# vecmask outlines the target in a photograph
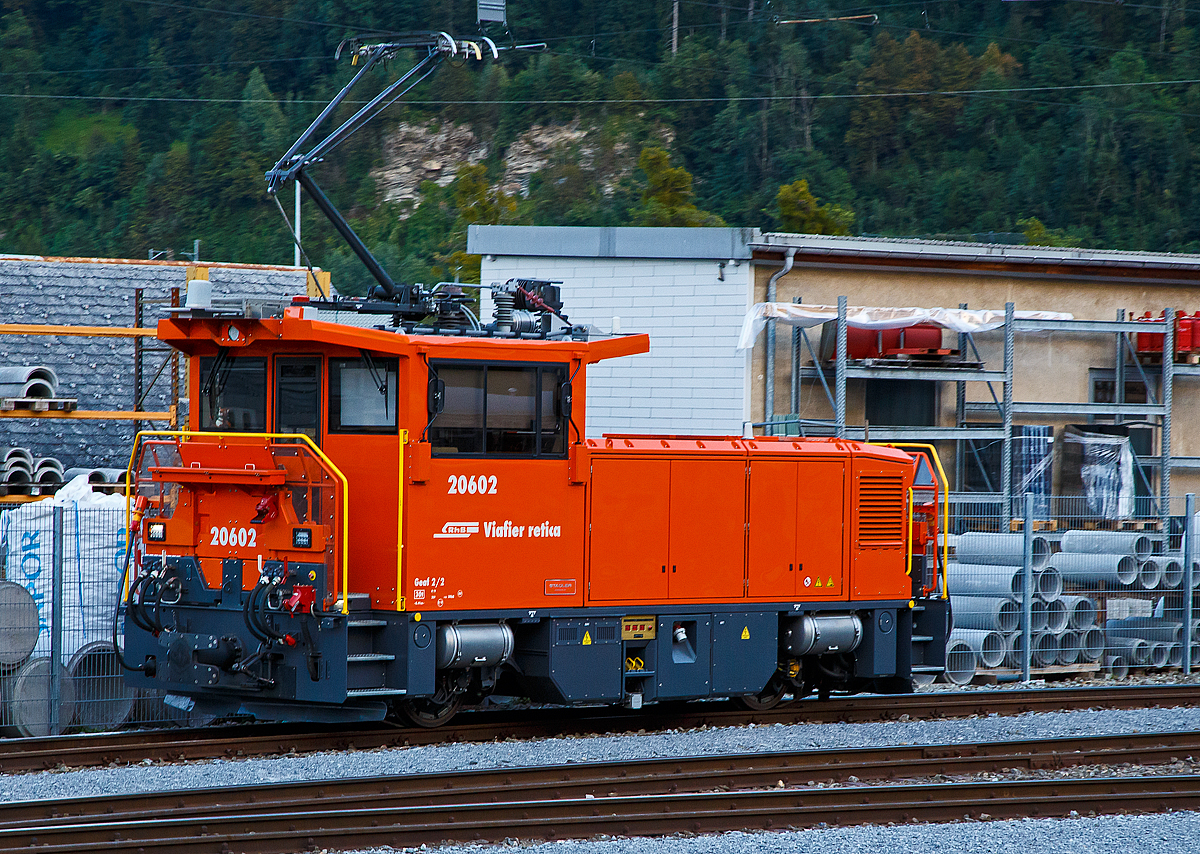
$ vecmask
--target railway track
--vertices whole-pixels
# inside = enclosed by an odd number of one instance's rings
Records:
[[[1162,733],[1031,741],[697,757],[280,784],[0,805],[0,851],[87,852],[132,849],[149,852],[202,851],[266,854],[309,848],[435,844],[439,842],[498,841],[508,837],[557,838],[804,827],[813,825],[1066,815],[1072,812],[1147,812],[1200,807],[1200,774],[857,785],[819,787],[815,784],[967,775],[1011,769],[1037,770],[1130,763],[1153,766],[1200,754],[1200,733]]]
[[[1200,702],[1200,685],[1174,685],[932,693],[897,696],[860,696],[822,701],[807,699],[764,712],[746,712],[726,702],[682,704],[631,713],[613,709],[591,710],[549,709],[463,713],[452,726],[432,730],[394,727],[349,730],[304,726],[250,725],[214,729],[164,730],[0,740],[0,774],[63,768],[80,768],[154,761],[174,761],[278,755],[329,750],[370,749],[455,742],[483,742],[516,738],[536,738],[754,724],[882,721],[907,717],[913,719],[946,719],[994,714],[1007,715],[1092,708],[1143,708],[1188,705]]]

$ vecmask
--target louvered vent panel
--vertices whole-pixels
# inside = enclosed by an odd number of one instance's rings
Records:
[[[900,475],[864,474],[858,482],[858,506],[859,514],[858,541],[860,545],[893,545],[903,541],[904,481]]]

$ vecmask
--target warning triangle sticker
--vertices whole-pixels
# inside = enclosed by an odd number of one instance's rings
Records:
[[[834,586],[834,581],[831,576],[828,580],[827,586],[831,588]]]
[[[822,587],[822,583],[820,579],[818,577],[816,580],[815,586],[819,588],[820,587]]]
[[[744,628],[741,634],[741,640],[750,640],[750,634],[748,630],[748,626]]]
[[[582,640],[582,645],[592,645],[592,640],[589,632],[586,630]]]

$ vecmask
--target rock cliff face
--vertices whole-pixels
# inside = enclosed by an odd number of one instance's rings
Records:
[[[417,201],[419,184],[427,180],[435,181],[439,186],[446,186],[451,182],[461,166],[478,164],[489,155],[489,147],[486,142],[479,141],[467,125],[402,124],[396,126],[384,139],[384,165],[371,173],[384,201],[400,203]]]
[[[570,149],[577,146],[576,156],[578,165],[584,168],[593,168],[597,146],[595,141],[589,138],[593,133],[584,129],[576,122],[565,126],[533,126],[510,145],[504,157],[504,173],[500,186],[501,190],[511,195],[528,195],[529,180],[532,175],[546,168],[556,153],[565,153]]]
[[[468,125],[441,125],[429,124],[398,124],[384,139],[384,164],[371,174],[385,202],[419,202],[419,185],[429,179],[442,187],[451,183],[461,166],[479,164],[491,154],[491,147],[487,141],[479,139]],[[504,172],[498,188],[511,195],[527,195],[531,176],[551,165],[556,157],[570,156],[581,169],[597,171],[600,186],[608,193],[618,178],[635,164],[627,163],[629,146],[622,142],[603,153],[598,130],[575,122],[565,125],[535,125],[515,140],[503,155]],[[602,153],[615,156],[600,157]]]

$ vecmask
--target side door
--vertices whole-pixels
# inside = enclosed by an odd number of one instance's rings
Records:
[[[845,570],[846,512],[846,462],[839,460],[809,459],[799,465],[796,509],[797,575],[796,596],[806,599],[844,599],[846,588]]]
[[[670,504],[671,461],[662,459],[597,458],[593,457],[590,500],[591,516],[589,595],[592,601],[664,600],[668,592],[668,531]]]
[[[749,492],[748,565],[748,596],[755,597],[792,598],[797,588],[797,539],[798,473],[800,466],[797,460],[773,460],[753,459],[750,465]]]
[[[745,511],[746,463],[744,459],[677,458],[670,461],[670,520],[668,594],[671,600],[707,599],[718,601],[743,598],[745,578]]]

